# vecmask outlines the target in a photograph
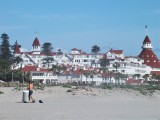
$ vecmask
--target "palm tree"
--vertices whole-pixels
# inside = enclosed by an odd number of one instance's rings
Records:
[[[106,55],[104,55],[103,58],[102,57],[99,61],[101,68],[101,69],[105,75],[105,81],[106,79],[106,73],[108,70],[108,68],[107,68],[110,64],[109,58],[108,60]],[[103,76],[102,78],[104,79]]]
[[[96,74],[95,70],[91,70],[90,73],[90,77],[92,78],[92,82],[93,84],[94,75]]]
[[[86,83],[87,85],[87,80],[90,74],[89,70],[88,72],[87,70],[85,73],[84,71],[84,75],[86,78]]]
[[[126,75],[118,72],[117,74],[117,78],[119,81],[119,79],[123,80],[126,79]],[[119,82],[120,84],[120,81]]]
[[[102,76],[102,80],[106,80],[107,72],[107,70],[109,74],[109,71],[107,67],[101,67],[100,70],[102,71],[103,75]]]
[[[148,82],[149,74],[146,74],[142,77],[144,78],[146,82]]]
[[[84,71],[81,67],[79,70],[81,78],[81,84],[82,82],[82,75]]]
[[[21,72],[20,70],[19,75],[21,80],[22,78],[22,80],[23,85],[26,80],[26,82],[30,81],[30,72]]]
[[[93,46],[92,47],[91,52],[93,53],[97,53],[101,50],[99,46],[95,45]]]
[[[152,78],[154,85],[157,78],[157,75],[156,74],[152,74],[151,78]]]
[[[116,68],[116,78],[118,78],[118,68],[120,67],[120,63],[119,62],[115,62],[113,65],[114,68]],[[119,80],[117,79],[115,80],[118,80],[118,84],[119,84]]]
[[[110,85],[112,83],[111,79],[113,75],[113,72],[112,71],[108,71],[109,75]]]

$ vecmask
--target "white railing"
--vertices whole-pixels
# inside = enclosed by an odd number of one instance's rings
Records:
[[[44,79],[42,80],[49,79],[58,79],[58,76],[32,76],[32,79]]]

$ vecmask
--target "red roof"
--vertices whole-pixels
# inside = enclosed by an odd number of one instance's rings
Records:
[[[35,66],[26,66],[22,68],[21,71],[26,72],[34,72],[32,71],[39,72],[49,72],[47,69],[39,68]]]
[[[139,84],[143,81],[139,80],[136,80],[132,78],[129,78],[126,82],[126,84]]]
[[[143,44],[146,43],[151,43],[151,42],[148,36],[146,36],[143,42]]]
[[[14,48],[14,54],[16,54],[17,52],[17,54],[21,53],[19,47],[17,43]]]
[[[159,68],[160,67],[160,63],[157,57],[151,49],[143,49],[141,53],[139,55],[140,58],[144,59],[144,64],[148,65],[149,66]]]
[[[40,46],[40,43],[37,37],[36,37],[33,42],[32,46]]]
[[[123,50],[116,50],[110,49],[110,52],[116,54],[122,54],[123,52]]]

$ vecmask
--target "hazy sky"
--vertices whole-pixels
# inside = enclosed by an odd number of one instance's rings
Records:
[[[41,45],[45,42],[49,42],[53,44],[54,50],[61,47],[62,51],[69,52],[73,48],[81,49],[87,52],[90,52],[93,45],[97,45],[101,48],[101,52],[107,52],[111,48],[124,50],[124,55],[138,55],[141,51],[142,43],[146,35],[145,29],[145,25],[149,26],[148,27],[148,34],[154,48],[153,49],[158,56],[160,56],[160,0],[0,0],[0,33],[7,33],[10,38],[10,44],[14,44],[16,40],[24,48],[31,50],[33,41],[36,35],[35,34],[36,32]]]

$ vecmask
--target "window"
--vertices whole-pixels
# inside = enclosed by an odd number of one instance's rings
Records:
[[[124,73],[125,71],[126,70],[122,70],[120,71]]]
[[[88,60],[84,60],[83,62],[88,62]]]

